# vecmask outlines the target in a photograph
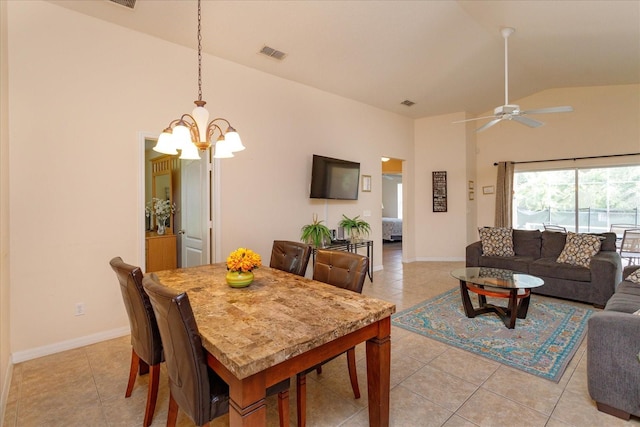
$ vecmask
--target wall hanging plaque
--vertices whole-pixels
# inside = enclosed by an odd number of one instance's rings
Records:
[[[446,171],[433,171],[432,174],[433,200],[433,212],[447,212],[447,180]]]

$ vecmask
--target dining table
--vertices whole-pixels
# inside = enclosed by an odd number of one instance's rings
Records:
[[[229,418],[230,426],[265,426],[267,417],[266,402],[266,388],[278,383],[364,342],[366,350],[369,426],[389,426],[391,327],[390,319],[396,308],[394,304],[293,274],[263,266],[254,270],[254,281],[246,288],[232,288],[226,282],[226,263],[214,264],[154,272],[160,283],[177,291],[187,293],[196,319],[203,346],[207,353],[207,363],[229,386],[230,401]]]

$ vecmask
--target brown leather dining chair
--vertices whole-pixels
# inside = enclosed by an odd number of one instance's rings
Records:
[[[168,427],[175,426],[179,408],[198,426],[208,426],[210,421],[229,411],[229,387],[207,364],[206,350],[202,346],[201,338],[187,293],[180,293],[161,284],[155,274],[149,274],[143,280],[143,285],[148,294],[156,316],[161,336],[164,342],[166,365],[168,371],[170,396],[167,423]],[[290,381],[287,379],[267,389],[267,396],[278,393],[278,406],[280,417],[280,426],[289,426],[289,391]]]
[[[365,256],[348,252],[318,249],[314,268],[313,279],[338,287],[356,292],[361,294],[368,269],[369,259]],[[304,427],[306,423],[306,374],[315,370],[321,375],[321,366],[339,356],[339,355],[327,360],[316,366],[297,374],[296,378],[297,386],[297,407],[298,427]],[[355,399],[361,398],[357,378],[355,351],[355,346],[346,351],[349,375]]]
[[[269,267],[295,274],[301,276],[305,275],[311,252],[311,246],[307,244],[291,241],[275,240],[273,243]]]
[[[158,391],[160,368],[160,363],[164,360],[162,343],[155,316],[148,297],[142,286],[143,275],[140,268],[127,264],[119,257],[111,259],[110,264],[118,279],[122,295],[129,320],[131,332],[132,353],[129,376],[125,397],[130,398],[138,371],[140,375],[150,373],[143,426],[148,427],[152,421],[156,404]]]

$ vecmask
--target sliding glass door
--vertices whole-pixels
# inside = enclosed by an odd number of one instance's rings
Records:
[[[620,224],[629,225],[640,225],[639,211],[640,203],[640,166],[619,166],[613,167],[514,172],[514,228],[527,229],[544,229],[544,225],[549,224],[564,227],[567,231],[592,232],[610,231],[612,225]]]

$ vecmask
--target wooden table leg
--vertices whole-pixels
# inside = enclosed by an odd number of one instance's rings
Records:
[[[378,335],[366,341],[367,370],[369,421],[370,427],[389,427],[389,422],[390,375],[390,353],[391,348],[390,335],[390,317],[386,317],[378,322]]]
[[[474,318],[476,313],[471,302],[466,284],[466,282],[460,279],[460,290],[463,306],[465,313],[468,318]]]
[[[232,427],[254,427],[267,425],[266,394],[265,380],[263,372],[241,380],[233,381],[229,386],[230,397],[229,414],[229,425]]]
[[[518,308],[518,313],[517,317],[521,319],[525,319],[527,315],[531,295],[529,290],[526,290],[527,294],[521,301]]]
[[[508,309],[508,313],[510,317],[507,326],[510,329],[514,329],[515,327],[518,310],[518,303],[517,294],[519,290],[515,289],[510,290]]]

